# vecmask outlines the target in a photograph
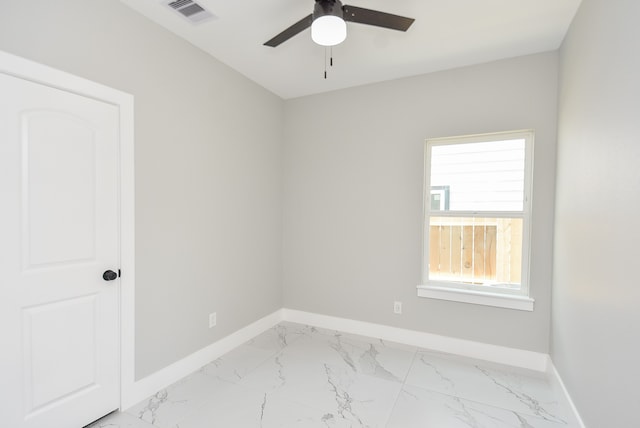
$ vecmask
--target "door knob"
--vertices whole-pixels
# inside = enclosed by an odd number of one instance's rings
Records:
[[[115,272],[111,270],[106,270],[103,274],[103,279],[106,281],[111,281],[115,280],[118,276],[119,275]]]

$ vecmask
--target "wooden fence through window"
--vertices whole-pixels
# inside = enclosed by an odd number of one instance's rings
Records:
[[[493,283],[510,284],[520,284],[521,277],[522,219],[513,218],[468,218],[432,217],[430,222],[429,257],[429,279],[461,282],[475,284],[489,284]]]

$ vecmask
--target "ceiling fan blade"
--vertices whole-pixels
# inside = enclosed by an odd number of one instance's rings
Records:
[[[288,40],[311,26],[312,22],[312,15],[310,14],[283,31],[268,41],[264,43],[264,47],[265,46],[275,47]]]
[[[344,16],[344,20],[347,21],[370,25],[402,31],[407,31],[415,20],[415,19],[363,8],[348,5],[344,5],[343,8]]]

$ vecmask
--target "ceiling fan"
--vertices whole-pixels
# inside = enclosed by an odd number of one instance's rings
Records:
[[[414,19],[369,9],[342,4],[340,0],[315,0],[315,5],[313,13],[303,18],[268,41],[264,43],[265,46],[276,47],[306,29],[310,27],[313,41],[322,46],[335,46],[346,39],[346,21],[381,27],[406,32],[415,20]]]

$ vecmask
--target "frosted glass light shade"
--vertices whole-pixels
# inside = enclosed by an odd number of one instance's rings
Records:
[[[326,15],[317,18],[312,22],[311,31],[312,40],[316,43],[323,46],[332,46],[342,43],[346,38],[346,23],[342,18],[331,15]]]

